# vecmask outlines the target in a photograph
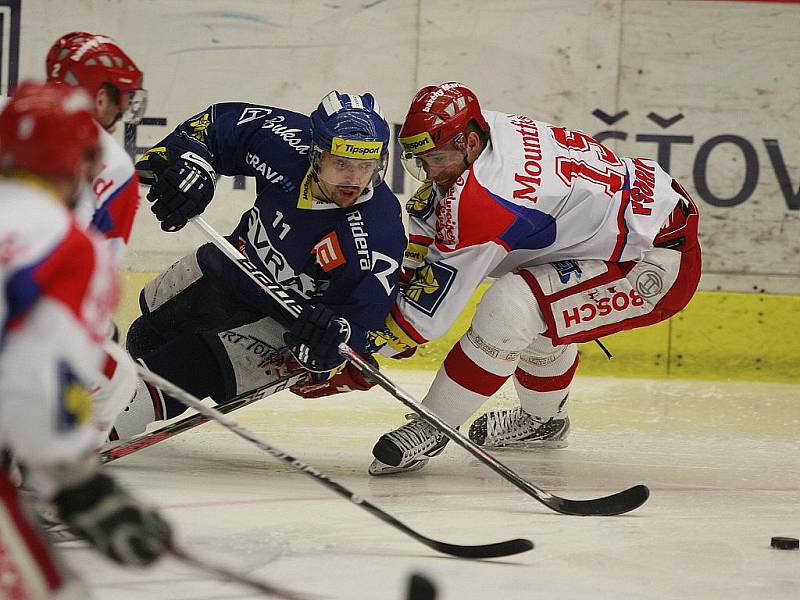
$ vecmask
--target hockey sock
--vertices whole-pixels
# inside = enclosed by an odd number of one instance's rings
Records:
[[[509,359],[487,354],[484,349],[478,348],[470,337],[471,329],[451,350],[440,368],[430,389],[422,403],[438,415],[449,424],[455,427],[462,425],[483,403],[497,391],[514,371],[516,364],[516,358]]]
[[[225,398],[225,385],[222,370],[210,348],[199,334],[186,334],[168,342],[156,350],[146,354],[141,359],[149,369],[200,398],[208,396],[221,403]],[[168,419],[185,412],[186,406],[163,393],[163,419]]]
[[[554,353],[544,356],[539,352],[535,355],[523,352],[514,375],[514,383],[522,408],[529,414],[544,421],[560,413],[566,413],[566,399],[579,362],[577,344],[552,348]]]

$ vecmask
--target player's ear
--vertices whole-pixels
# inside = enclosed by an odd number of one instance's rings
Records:
[[[483,144],[479,134],[475,131],[471,130],[466,133],[466,150],[468,163],[474,162],[480,154],[483,148]]]

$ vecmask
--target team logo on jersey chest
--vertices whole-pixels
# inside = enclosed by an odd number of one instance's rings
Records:
[[[336,232],[331,232],[320,240],[313,248],[311,252],[315,255],[317,263],[326,273],[346,263],[346,260],[340,246]]]
[[[427,315],[433,315],[447,294],[455,278],[457,270],[447,264],[433,263],[417,269],[413,278],[409,283],[404,292],[405,297],[410,304]]]

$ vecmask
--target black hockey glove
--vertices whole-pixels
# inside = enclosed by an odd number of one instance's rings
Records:
[[[188,219],[202,213],[210,202],[215,192],[215,172],[209,163],[200,156],[187,150],[164,170],[150,189],[147,198],[152,204],[151,209],[161,224],[162,231],[178,231],[186,225]]]
[[[292,354],[301,366],[314,373],[324,373],[335,370],[342,366],[345,361],[338,352],[338,346],[342,343],[347,343],[351,334],[350,323],[345,319],[337,316],[329,309],[321,305],[305,305],[302,311],[288,331],[284,333],[284,339]]]
[[[88,469],[81,467],[77,469],[71,468],[59,492],[53,500],[61,519],[78,535],[87,539],[97,550],[118,563],[126,565],[146,565],[155,561],[171,543],[171,531],[169,525],[154,511],[145,507],[135,500],[110,477],[94,468]]]

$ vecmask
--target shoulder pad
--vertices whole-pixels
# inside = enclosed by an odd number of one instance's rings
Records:
[[[424,219],[428,217],[432,212],[434,207],[434,200],[435,196],[432,182],[425,182],[415,191],[406,203],[406,211],[412,216]]]

